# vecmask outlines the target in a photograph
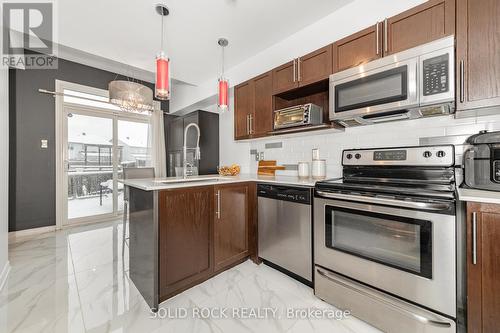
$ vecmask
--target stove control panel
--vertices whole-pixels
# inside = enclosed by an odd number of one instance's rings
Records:
[[[343,154],[342,164],[348,166],[392,165],[411,166],[452,166],[455,164],[454,153],[454,145],[446,145],[444,146],[424,146],[414,147],[392,148],[345,150]]]

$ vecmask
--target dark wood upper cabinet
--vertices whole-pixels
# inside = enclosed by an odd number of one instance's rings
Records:
[[[174,190],[160,191],[159,196],[159,249],[160,299],[163,300],[198,281],[206,278],[211,274],[213,265],[212,242],[213,218],[213,187],[203,187],[183,188]]]
[[[330,74],[332,74],[332,44],[324,47],[297,59],[297,81],[299,82],[299,86],[305,86],[324,80],[328,79]]]
[[[384,33],[384,55],[396,53],[449,35],[453,35],[455,31],[455,0],[430,0],[422,4],[390,18],[386,21]]]
[[[496,0],[458,0],[457,5],[457,70],[457,110],[464,110],[476,108],[500,106],[500,2]]]
[[[272,71],[271,71],[257,77],[253,80],[254,88],[254,117],[251,124],[254,137],[266,136],[269,132],[273,130],[273,107],[272,88],[273,82],[272,75]]]
[[[468,203],[467,210],[467,294],[468,322],[467,324],[469,333],[484,333],[499,332],[498,320],[500,313],[500,205],[473,203]]]
[[[383,23],[377,23],[377,24],[337,41],[333,45],[333,72],[338,72],[376,59],[382,57],[383,53],[382,47],[383,43],[382,37]]]
[[[250,122],[250,118],[254,112],[254,87],[253,80],[250,80],[239,85],[235,87],[234,92],[235,98],[234,117],[234,133],[235,139],[245,139],[249,137],[251,133]]]
[[[273,94],[277,94],[291,90],[298,87],[299,83],[297,79],[297,60],[295,59],[289,62],[274,69],[272,74],[273,78]]]
[[[249,243],[248,239],[249,227],[249,185],[245,183],[232,184],[217,186],[215,188],[215,200],[214,205],[215,209],[214,230],[214,270],[217,271],[229,266],[241,260],[249,255]]]

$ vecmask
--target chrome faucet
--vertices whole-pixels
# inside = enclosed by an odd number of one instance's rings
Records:
[[[194,160],[200,160],[201,156],[200,148],[199,146],[200,134],[201,132],[199,126],[195,123],[191,123],[186,126],[186,127],[184,131],[184,136],[183,155],[184,153],[183,160],[183,178],[186,179],[187,177],[187,167],[188,163],[187,158],[187,150],[190,149],[195,149],[195,153]],[[195,127],[197,130],[197,143],[196,148],[188,148],[187,145],[187,134],[190,127]]]

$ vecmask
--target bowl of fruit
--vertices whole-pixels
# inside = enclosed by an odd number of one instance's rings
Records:
[[[222,166],[218,168],[218,171],[219,175],[224,176],[235,176],[239,174],[240,172],[240,166],[237,164],[233,164],[230,166]]]

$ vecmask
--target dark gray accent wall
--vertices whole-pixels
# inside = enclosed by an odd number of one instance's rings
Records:
[[[15,231],[39,227],[55,225],[55,101],[55,97],[37,92],[40,88],[54,91],[56,79],[80,84],[103,89],[107,89],[108,83],[117,78],[116,74],[73,62],[59,59],[57,70],[25,70],[9,69],[10,148],[9,221],[9,231]],[[40,139],[48,139],[48,149],[40,149]],[[168,103],[162,102],[162,109],[168,113]],[[152,83],[143,83],[149,87],[154,88]]]

